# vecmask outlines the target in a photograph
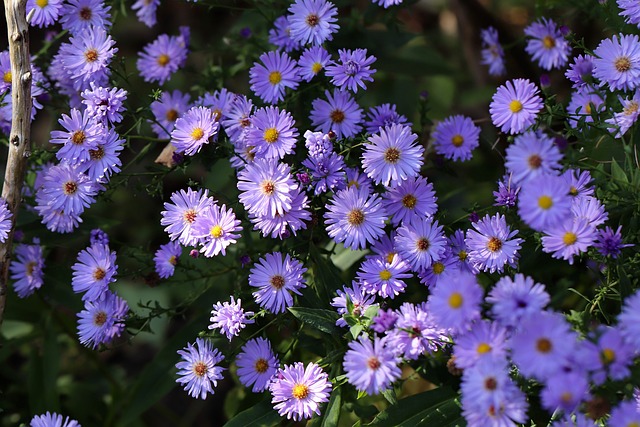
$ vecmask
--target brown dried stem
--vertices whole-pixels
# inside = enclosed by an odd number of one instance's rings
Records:
[[[4,0],[11,67],[12,86],[11,90],[12,118],[8,156],[2,193],[2,197],[7,201],[9,209],[13,213],[9,235],[6,241],[0,244],[0,326],[4,316],[12,241],[19,206],[21,199],[21,193],[26,165],[30,149],[30,133],[32,101],[31,96],[31,86],[32,76],[30,62],[29,48],[28,25],[26,15],[26,0]]]

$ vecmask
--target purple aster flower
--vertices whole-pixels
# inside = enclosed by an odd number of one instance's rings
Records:
[[[457,275],[462,270],[458,258],[448,247],[443,256],[438,260],[433,262],[429,268],[418,271],[418,277],[421,283],[430,288],[438,286],[438,283],[445,281],[451,275]],[[474,270],[465,270],[462,271],[474,274]]]
[[[357,49],[353,50],[347,49],[339,49],[339,62],[329,64],[326,68],[326,75],[332,78],[331,81],[335,86],[342,90],[347,89],[355,93],[358,91],[358,86],[366,90],[365,80],[372,83],[373,79],[372,75],[377,71],[370,67],[376,60],[375,55],[367,56],[367,49]]]
[[[51,137],[50,142],[53,144],[61,144],[62,146],[55,156],[60,160],[67,160],[68,162],[76,164],[90,159],[90,150],[96,149],[99,143],[104,137],[105,129],[95,116],[91,115],[88,110],[81,112],[76,109],[71,109],[70,116],[63,114],[58,121],[66,131],[61,131],[55,130],[51,132]]]
[[[373,184],[372,180],[363,173],[359,168],[354,168],[346,167],[344,168],[346,175],[346,181],[345,183],[346,187],[353,187],[366,189],[369,192],[373,192]]]
[[[533,124],[539,112],[543,106],[542,100],[538,94],[539,90],[536,85],[526,79],[516,79],[508,81],[503,85],[499,87],[493,97],[490,107],[490,112],[493,124],[501,129],[502,132],[507,132],[511,134],[516,134],[520,133]]]
[[[109,284],[116,281],[114,277],[117,272],[116,255],[115,251],[111,251],[108,245],[102,244],[94,244],[79,252],[76,263],[72,267],[73,272],[72,283],[73,292],[80,293],[87,292],[81,297],[85,301],[94,301],[100,298],[108,289]]]
[[[594,52],[593,67],[593,76],[600,80],[600,86],[608,85],[611,91],[618,90],[632,90],[640,85],[640,40],[637,35],[626,35],[620,34],[619,37],[615,35],[611,38],[602,40]]]
[[[542,380],[546,380],[555,375],[562,365],[574,350],[576,341],[576,334],[571,330],[569,325],[560,313],[541,311],[521,320],[518,329],[511,338],[511,356],[513,361],[517,366],[521,374],[527,377],[532,377]]]
[[[391,309],[385,310],[380,309],[377,314],[374,318],[371,327],[371,329],[378,333],[382,334],[385,333],[393,328],[399,316],[395,311]]]
[[[157,9],[160,4],[160,0],[136,0],[132,6],[132,10],[136,11],[136,16],[140,22],[151,28],[157,23],[156,14]]]
[[[433,189],[433,185],[425,178],[421,176],[415,176],[402,181],[399,185],[393,186],[385,193],[383,203],[385,208],[391,219],[391,223],[395,226],[408,222],[421,217],[431,217],[437,212],[437,198]]]
[[[330,60],[330,56],[326,50],[321,46],[313,46],[304,50],[298,60],[298,72],[300,79],[309,82],[324,69]]]
[[[162,216],[160,224],[167,227],[165,229],[172,241],[177,239],[183,246],[191,246],[196,245],[200,240],[194,236],[192,229],[194,223],[199,216],[209,209],[214,202],[213,198],[208,196],[208,190],[201,190],[195,191],[189,188],[186,190],[181,190],[172,194],[170,199],[172,203],[164,203],[164,211],[161,212]]]
[[[129,307],[125,300],[121,298],[107,289],[98,300],[85,300],[84,309],[78,315],[78,332],[80,343],[88,347],[95,349],[101,344],[108,344],[121,335],[125,327],[124,322],[129,311]]]
[[[43,252],[43,247],[38,244],[40,240],[34,239],[34,244],[20,244],[16,245],[14,255],[9,268],[11,275],[11,279],[14,280],[14,289],[20,298],[24,298],[32,294],[43,285],[43,270],[45,266]]]
[[[223,334],[231,341],[233,337],[238,335],[245,326],[255,322],[250,317],[254,315],[254,312],[250,311],[245,312],[241,305],[241,299],[235,301],[232,295],[230,302],[217,303],[213,305],[210,321],[211,323],[207,328],[211,330],[219,329],[219,332]]]
[[[68,43],[61,44],[60,50],[62,64],[73,81],[75,90],[82,90],[87,89],[92,81],[99,85],[106,82],[106,78],[110,75],[110,71],[108,67],[113,57],[118,50],[115,46],[115,42],[111,37],[103,28],[97,27],[91,27],[78,34],[71,37]]]
[[[198,105],[210,108],[212,110],[214,119],[219,122],[225,120],[235,99],[238,95],[235,94],[229,91],[225,87],[219,90],[215,90],[213,93],[207,92],[195,102]]]
[[[12,77],[10,56],[8,50],[0,51],[0,76],[3,78],[0,78],[0,95],[6,93],[12,89]]]
[[[589,389],[589,383],[586,377],[583,373],[575,372],[560,372],[549,377],[544,388],[540,394],[542,406],[551,412],[560,409],[568,413],[575,411],[580,404],[589,397],[588,393]]]
[[[504,51],[500,43],[497,30],[493,27],[489,27],[481,31],[482,46],[481,55],[482,57],[481,64],[489,66],[489,74],[495,76],[500,76],[505,74],[506,70],[504,56]]]
[[[203,247],[199,250],[207,257],[212,257],[219,254],[226,255],[226,248],[230,245],[235,243],[240,236],[238,233],[242,228],[232,209],[226,209],[226,205],[218,206],[217,204],[213,204],[201,212],[192,226],[192,235],[198,240]]]
[[[594,195],[594,190],[592,183],[593,180],[589,171],[583,171],[577,168],[570,168],[561,174],[562,177],[570,187],[569,193],[573,198],[574,202],[576,199]]]
[[[473,274],[460,272],[443,280],[441,284],[432,288],[428,301],[428,306],[431,314],[434,320],[439,327],[457,333],[463,332],[469,329],[472,322],[480,318],[480,305],[483,299],[483,291]]]
[[[298,230],[307,228],[306,222],[311,219],[311,212],[308,210],[309,206],[307,196],[298,189],[291,191],[291,208],[285,211],[281,214],[272,215],[269,213],[261,215],[250,214],[250,219],[255,228],[261,231],[263,236],[283,239],[289,233],[296,235]]]
[[[518,230],[513,230],[508,226],[504,215],[496,214],[491,217],[487,214],[484,218],[472,224],[475,230],[471,229],[467,230],[467,236],[465,242],[469,250],[468,255],[470,261],[477,270],[486,271],[491,273],[498,272],[502,273],[505,265],[516,267],[519,256],[519,251],[524,240],[516,237]]]
[[[498,191],[494,191],[493,193],[495,200],[494,206],[505,206],[510,208],[516,206],[516,202],[520,187],[512,184],[510,176],[504,178],[498,182]]]
[[[74,230],[82,221],[79,214],[70,214],[61,209],[53,208],[45,203],[46,204],[38,204],[35,208],[38,213],[42,218],[42,222],[50,231],[60,233],[68,233]]]
[[[182,252],[182,247],[177,241],[173,241],[166,244],[160,246],[160,247],[156,252],[154,257],[155,269],[156,273],[162,278],[168,278],[174,275],[175,267],[178,263],[179,258]]]
[[[600,385],[609,377],[614,380],[623,380],[630,375],[630,367],[633,363],[634,356],[635,352],[633,347],[626,341],[620,329],[611,327],[602,326],[598,330],[599,336],[596,343],[599,359],[597,362],[591,366],[593,380],[595,384]]]
[[[242,347],[241,351],[236,358],[237,372],[241,384],[247,387],[252,387],[253,393],[258,393],[267,389],[279,366],[279,361],[277,356],[273,353],[270,342],[266,338],[259,337],[250,340]]]
[[[415,360],[426,352],[433,352],[450,342],[444,331],[437,326],[429,310],[426,309],[425,305],[416,305],[408,303],[403,303],[398,312],[398,318],[395,324],[395,328],[387,333],[388,338],[387,347],[397,349],[398,354],[403,354],[406,359]]]
[[[544,285],[535,283],[533,279],[517,273],[514,279],[507,277],[502,277],[495,285],[486,298],[487,302],[493,305],[491,311],[495,319],[504,326],[509,327],[513,327],[519,325],[521,321],[543,310],[550,300],[550,296],[545,290]]]
[[[171,92],[163,92],[158,100],[151,103],[150,107],[156,120],[151,124],[152,128],[159,138],[170,138],[170,135],[174,128],[176,120],[186,112],[189,108],[190,96],[177,90]]]
[[[285,155],[293,153],[295,149],[296,139],[299,135],[297,130],[294,126],[294,120],[291,114],[285,110],[281,110],[277,107],[269,106],[257,110],[251,119],[252,126],[248,129],[246,140],[248,145],[254,147],[253,151],[254,155],[268,159],[276,158],[281,160]]]
[[[589,123],[593,122],[593,113],[600,113],[604,108],[604,100],[596,91],[592,86],[585,85],[573,93],[570,101],[567,107],[567,114],[571,116],[569,119],[569,123],[573,128],[577,128],[581,120]]]
[[[211,138],[216,138],[219,128],[219,123],[215,118],[212,110],[205,107],[193,107],[182,116],[176,120],[174,129],[171,133],[171,141],[177,152],[192,156],[199,152],[204,144],[208,144]]]
[[[615,259],[620,255],[622,248],[634,246],[631,244],[622,244],[623,240],[621,232],[622,226],[619,226],[615,232],[608,226],[604,229],[597,230],[594,246],[602,256],[610,256]]]
[[[580,55],[574,58],[574,62],[570,64],[568,69],[564,75],[573,83],[573,87],[577,89],[592,82],[593,77],[592,73],[593,69],[593,57],[590,55]]]
[[[136,64],[141,76],[145,82],[157,82],[161,85],[165,83],[185,62],[188,54],[188,49],[182,37],[170,36],[166,34],[162,34],[154,41],[146,45],[140,53]]]
[[[301,164],[310,169],[313,182],[314,195],[318,195],[334,189],[341,189],[345,187],[346,181],[345,170],[346,166],[342,156],[333,152],[322,155],[305,159]]]
[[[51,209],[60,210],[70,215],[79,215],[83,213],[84,209],[94,202],[100,186],[90,180],[88,176],[79,171],[78,167],[73,166],[67,163],[61,163],[48,169],[43,178],[43,183],[36,193],[36,203],[40,206],[46,206]]]
[[[34,11],[29,24],[33,26],[36,26],[41,28],[50,26],[57,22],[62,8],[62,0],[28,0],[26,7],[27,16],[31,13],[32,9]]]
[[[319,157],[327,155],[333,152],[333,143],[328,134],[321,132],[313,132],[308,130],[304,133],[305,143],[305,147],[307,148],[310,157]]]
[[[392,6],[402,4],[403,0],[372,0],[372,3],[376,4],[385,8],[386,9]]]
[[[626,19],[624,21],[630,24],[640,25],[640,5],[636,2],[632,0],[617,0],[618,7],[619,7],[623,10],[618,14]]]
[[[612,408],[610,417],[607,421],[608,425],[613,426],[619,426],[632,427],[636,424],[640,424],[640,413],[636,399],[628,401],[624,401],[617,406]]]
[[[463,369],[472,368],[475,364],[502,360],[506,357],[507,347],[506,343],[507,335],[507,330],[496,323],[490,322],[486,320],[482,320],[473,324],[469,331],[456,337],[453,353],[456,367]]]
[[[595,238],[595,228],[586,219],[579,219],[575,220],[571,218],[565,220],[560,226],[550,229],[542,238],[542,250],[547,253],[551,253],[553,258],[562,259],[567,260],[571,266],[574,260],[574,256],[586,251],[588,247],[592,245]]]
[[[335,89],[332,95],[327,91],[324,92],[327,100],[319,99],[315,99],[312,103],[312,110],[310,114],[310,118],[314,127],[325,133],[332,131],[335,133],[337,138],[346,138],[354,136],[362,129],[361,122],[363,112],[354,99],[348,92]]]
[[[292,59],[284,52],[273,52],[267,52],[262,54],[259,59],[262,64],[255,62],[253,67],[250,70],[250,78],[251,90],[266,103],[276,103],[284,99],[285,88],[296,89],[299,83],[299,77],[297,73],[296,61]]]
[[[176,364],[178,378],[176,382],[184,386],[184,390],[193,398],[205,399],[209,393],[213,395],[217,382],[223,378],[222,373],[225,369],[217,365],[225,358],[218,349],[214,349],[210,341],[202,338],[197,338],[195,344],[187,343],[188,346],[177,352],[181,357],[181,361]]]
[[[340,27],[336,24],[338,11],[334,4],[326,0],[296,0],[288,9],[290,15],[287,17],[290,24],[290,35],[293,40],[302,44],[322,45],[326,41],[331,41],[333,38],[333,33],[337,32]]]
[[[358,391],[363,391],[370,395],[378,394],[390,388],[392,383],[400,377],[401,371],[398,366],[400,359],[393,350],[389,349],[385,338],[375,337],[373,343],[367,336],[360,336],[358,340],[349,342],[349,348],[346,352],[344,357],[343,366],[349,383],[355,386]]]
[[[331,238],[337,243],[344,243],[345,247],[352,249],[363,249],[384,234],[384,225],[387,215],[378,195],[371,195],[364,189],[358,189],[351,187],[336,193],[328,206],[325,215],[326,230]]]
[[[226,133],[233,144],[236,145],[244,141],[251,125],[253,105],[252,101],[244,95],[237,95],[233,100],[229,106],[229,109],[222,121],[222,125]]]
[[[380,128],[379,132],[369,138],[362,155],[362,163],[365,173],[377,184],[390,185],[394,186],[409,178],[417,176],[423,163],[424,147],[416,143],[418,136],[411,132],[411,128],[403,125],[392,124],[391,126]]]
[[[611,128],[607,130],[613,134],[615,138],[621,138],[636,122],[640,113],[640,90],[636,90],[631,98],[619,99],[624,109],[620,112],[616,112],[612,118],[605,120],[605,122],[615,126]]]
[[[291,37],[291,25],[287,17],[283,15],[277,18],[274,23],[274,28],[269,30],[269,42],[286,52],[290,52],[294,50],[298,50],[301,46],[301,43]]]
[[[238,182],[237,187],[240,191],[239,200],[250,214],[261,215],[268,214],[272,216],[291,210],[292,192],[298,188],[289,172],[289,166],[279,162],[275,159],[257,159],[252,163],[247,165],[238,175]]]
[[[89,150],[89,159],[88,159],[79,164],[79,169],[87,174],[91,180],[103,182],[107,182],[112,174],[120,172],[121,161],[119,157],[120,153],[124,148],[125,140],[120,137],[113,128],[109,128],[105,133],[95,148]]]
[[[640,349],[640,292],[636,291],[635,293],[624,300],[622,311],[618,317],[618,327],[629,344],[631,344],[636,352]]]
[[[365,128],[367,133],[373,134],[379,131],[379,127],[385,127],[393,125],[391,124],[403,125],[411,127],[411,123],[409,123],[406,117],[396,112],[396,105],[394,104],[385,103],[375,107],[371,107],[367,113],[367,119],[365,122]]]
[[[546,70],[563,67],[568,62],[568,56],[571,51],[571,47],[559,29],[556,23],[552,19],[541,18],[524,29],[524,33],[531,38],[527,40],[526,52],[530,54],[533,60],[537,60],[540,67]]]
[[[517,136],[512,144],[506,149],[505,166],[511,178],[514,183],[520,185],[534,177],[544,174],[553,174],[561,167],[560,163],[562,156],[553,139],[540,132],[533,132],[531,131]]]
[[[67,0],[64,4],[60,13],[60,22],[64,30],[68,30],[73,35],[80,34],[84,29],[95,28],[104,29],[111,26],[111,16],[109,12],[111,7],[106,5],[102,0]]]
[[[469,250],[466,243],[466,232],[462,230],[456,230],[448,239],[447,243],[448,247],[447,251],[450,251],[456,262],[456,268],[467,272],[474,273],[477,271],[470,262],[468,254]]]
[[[595,421],[589,418],[585,415],[580,413],[576,414],[566,414],[562,419],[554,421],[549,427],[598,427]]]
[[[409,271],[410,267],[397,254],[390,263],[379,257],[371,258],[364,261],[361,265],[357,275],[358,279],[361,283],[364,291],[371,294],[376,294],[383,298],[393,298],[399,294],[404,292],[406,285],[404,280],[413,276]]]
[[[7,239],[10,231],[12,222],[11,219],[13,216],[12,212],[10,211],[7,203],[4,198],[0,198],[0,243],[4,243]]]
[[[352,287],[343,286],[343,290],[339,289],[336,290],[337,297],[334,297],[331,304],[342,317],[336,321],[336,325],[340,327],[347,327],[348,325],[344,318],[345,313],[356,317],[360,317],[370,307],[374,305],[375,297],[365,292],[364,286],[362,286],[356,281],[352,281]],[[351,310],[349,310],[349,306],[351,306]]]
[[[588,196],[581,197],[575,197],[572,202],[571,211],[575,220],[585,220],[594,228],[604,223],[608,219],[608,215],[604,207],[600,201],[594,197]]]
[[[433,262],[439,260],[445,253],[447,241],[442,231],[443,227],[438,224],[438,221],[431,218],[418,218],[418,219],[404,225],[397,229],[397,234],[395,238],[395,243],[398,253],[404,260],[410,264],[414,272],[429,268]]]
[[[292,365],[286,365],[278,370],[269,386],[272,397],[272,403],[279,414],[295,421],[311,418],[314,413],[320,416],[320,404],[328,401],[332,386],[327,374],[316,363],[310,363],[305,367],[302,362],[297,362]]]
[[[92,229],[90,233],[90,245],[99,244],[108,245],[109,243],[109,238],[107,233],[101,229],[99,228],[95,228],[97,229]]]
[[[442,155],[446,158],[456,161],[463,161],[471,159],[473,150],[479,145],[480,128],[474,124],[470,118],[460,115],[456,115],[450,117],[439,123],[433,131],[434,147],[437,153]]]
[[[289,307],[293,306],[293,298],[291,292],[301,296],[300,289],[307,287],[302,274],[308,270],[303,266],[301,262],[287,254],[284,256],[279,252],[274,252],[266,255],[259,260],[251,270],[249,277],[249,285],[255,287],[260,288],[252,294],[259,305],[263,308],[277,314],[283,312]]]
[[[533,229],[537,231],[541,231],[558,225],[566,218],[570,215],[571,203],[571,199],[569,195],[569,187],[563,178],[559,176],[547,175],[542,174],[531,179],[524,184],[519,195],[518,206],[518,212],[522,220]]]
[[[56,413],[51,413],[47,411],[46,414],[37,415],[32,418],[30,422],[30,427],[81,427],[79,423],[75,420],[68,418]]]
[[[86,106],[88,114],[96,118],[101,122],[118,123],[123,119],[121,113],[124,109],[123,103],[127,98],[127,91],[123,89],[98,87],[92,82],[90,82],[90,89],[85,90],[81,95],[83,99],[82,102]]]

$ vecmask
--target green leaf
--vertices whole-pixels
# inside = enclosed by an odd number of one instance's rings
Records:
[[[358,324],[357,324],[350,327],[350,332],[354,340],[355,339],[360,335],[360,334],[364,328],[362,325]]]
[[[611,166],[611,173],[614,180],[626,183],[630,182],[629,181],[627,176],[623,169],[619,166],[615,159],[612,159]]]
[[[464,425],[464,422],[460,415],[460,410],[455,400],[458,394],[449,388],[438,388],[399,400],[398,403],[390,406],[385,410],[379,413],[368,426],[398,426],[403,427],[430,426],[447,426]]]
[[[313,418],[307,425],[309,427],[337,427],[338,425],[342,405],[341,392],[342,388],[338,388],[331,391],[331,396],[326,408],[321,410],[322,411],[321,416]]]
[[[299,320],[303,323],[313,327],[313,328],[331,335],[339,335],[340,331],[335,324],[339,317],[337,313],[333,311],[324,309],[316,309],[304,307],[289,307],[288,310]]]
[[[282,420],[280,416],[273,408],[273,407],[269,400],[265,400],[239,413],[225,424],[224,427],[266,427],[278,425]]]
[[[323,304],[327,304],[330,302],[336,290],[342,286],[345,282],[340,273],[340,271],[331,261],[331,260],[321,254],[317,247],[312,245],[309,252],[313,262],[313,270],[314,282],[318,296]]]

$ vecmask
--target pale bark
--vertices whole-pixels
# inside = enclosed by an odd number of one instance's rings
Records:
[[[27,160],[30,153],[30,133],[32,101],[31,96],[31,88],[32,76],[30,62],[29,48],[28,25],[26,15],[26,0],[4,0],[11,66],[12,88],[11,87],[12,119],[4,183],[2,190],[2,196],[7,202],[10,210],[13,214],[11,221],[11,229],[7,240],[0,245],[0,326],[4,316],[12,241],[18,211],[21,199],[21,194]]]

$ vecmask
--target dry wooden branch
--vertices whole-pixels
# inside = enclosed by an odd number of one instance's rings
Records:
[[[12,116],[9,149],[2,192],[2,197],[7,201],[9,208],[12,213],[10,232],[6,241],[0,245],[0,326],[3,319],[6,299],[11,249],[18,209],[20,204],[22,187],[27,160],[30,150],[30,132],[32,103],[31,92],[32,73],[30,64],[28,26],[26,15],[26,0],[4,0],[11,66],[12,88],[11,87]]]

